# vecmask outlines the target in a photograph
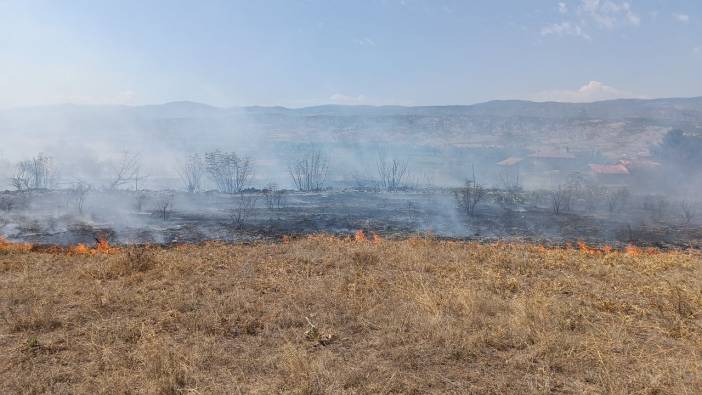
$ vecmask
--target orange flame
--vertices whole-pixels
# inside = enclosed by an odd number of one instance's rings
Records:
[[[84,255],[91,254],[89,255],[104,254],[113,254],[119,251],[118,249],[110,246],[108,241],[103,239],[98,239],[95,248],[91,248],[82,243],[72,246],[67,249],[67,253],[70,255]]]
[[[3,237],[5,236],[0,235],[0,250],[5,251],[25,252],[32,250],[33,246],[31,243],[15,243],[9,242]]]
[[[584,253],[589,254],[594,254],[598,252],[599,251],[595,248],[590,247],[583,241],[578,241],[577,244],[579,250]]]
[[[363,242],[367,241],[367,238],[363,230],[360,229],[355,232],[354,239],[357,242]]]
[[[105,239],[97,239],[97,243],[95,249],[96,252],[105,253],[110,253],[111,249],[109,242]]]
[[[89,248],[83,244],[81,243],[70,248],[69,251],[70,254],[81,255],[88,254],[91,252]]]
[[[372,243],[375,244],[380,244],[383,240],[381,236],[374,232],[372,234]]]
[[[631,245],[627,245],[624,249],[624,253],[630,256],[637,256],[641,255],[641,249],[635,246],[630,244]]]

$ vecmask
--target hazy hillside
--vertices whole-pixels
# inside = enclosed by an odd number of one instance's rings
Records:
[[[146,168],[171,163],[184,153],[218,148],[251,154],[259,159],[261,166],[280,167],[280,162],[302,145],[321,144],[337,158],[337,166],[345,168],[363,161],[363,155],[376,155],[379,150],[423,157],[428,161],[437,156],[464,158],[483,148],[498,149],[498,153],[478,154],[476,161],[486,156],[490,161],[511,150],[567,149],[571,151],[596,152],[609,159],[644,155],[673,127],[693,131],[702,129],[702,98],[683,99],[619,100],[583,104],[517,101],[496,101],[466,106],[430,106],[426,107],[329,105],[295,109],[276,107],[219,108],[192,102],[176,102],[159,105],[135,106],[82,106],[68,105],[0,110],[0,134],[4,137],[0,157],[13,162],[43,151],[72,166],[90,170],[97,166],[86,166],[78,158],[98,163],[125,150],[146,152],[144,159]],[[473,150],[467,155],[463,150]]]

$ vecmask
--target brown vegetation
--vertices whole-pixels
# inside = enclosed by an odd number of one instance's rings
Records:
[[[169,393],[184,392],[205,393],[274,392],[297,393],[541,393],[545,392],[698,393],[702,392],[702,254],[695,251],[673,251],[596,249],[580,244],[577,248],[553,249],[536,245],[465,243],[416,238],[396,242],[362,235],[346,239],[318,236],[269,244],[229,245],[214,243],[166,248],[125,247],[105,253],[42,252],[19,248],[0,248],[0,393]]]

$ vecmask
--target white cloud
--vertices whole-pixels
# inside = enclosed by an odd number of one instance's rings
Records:
[[[685,23],[683,24],[689,23],[690,19],[689,15],[680,13],[673,13],[672,15],[675,20],[681,23]]]
[[[554,35],[565,36],[574,36],[581,37],[585,39],[590,40],[590,36],[584,32],[580,25],[565,21],[566,22],[557,23],[543,27],[541,31],[542,36]]]
[[[358,45],[363,46],[370,46],[375,47],[376,45],[375,41],[373,39],[366,37],[358,39],[355,40],[355,41]]]
[[[335,93],[329,97],[329,100],[334,103],[337,104],[354,105],[367,104],[368,101],[366,96],[362,94],[356,96],[339,93]]]
[[[532,100],[539,101],[579,102],[589,102],[625,98],[644,98],[642,96],[614,88],[598,81],[590,81],[576,90],[558,90],[541,92],[531,97]]]
[[[639,16],[634,12],[630,4],[626,1],[619,3],[607,0],[603,1],[599,0],[582,0],[581,4],[578,9],[579,14],[583,17],[588,18],[598,26],[608,29],[612,29],[618,26],[629,25],[638,26],[641,20]]]
[[[702,55],[702,46],[697,46],[692,49],[692,53],[696,55]]]
[[[581,0],[572,17],[564,19],[559,22],[542,27],[541,31],[541,35],[545,36],[550,35],[566,35],[584,38],[588,40],[592,38],[588,32],[594,29],[600,29],[611,30],[619,27],[634,26],[640,25],[641,19],[634,11],[628,1],[619,2],[608,0]],[[563,2],[558,2],[558,8],[559,14],[566,16],[569,10],[567,4]]]

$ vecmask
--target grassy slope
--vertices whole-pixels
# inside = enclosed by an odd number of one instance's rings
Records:
[[[32,252],[0,252],[0,393],[29,392],[126,392],[171,393],[186,390],[202,393],[271,392],[319,393],[456,392],[636,392],[698,393],[702,392],[702,255],[693,251],[634,256],[618,253],[590,255],[576,250],[550,250],[528,245],[490,245],[418,239],[373,244],[318,237],[288,243],[239,246],[212,244],[167,249],[129,250],[112,255],[78,256]],[[317,327],[312,331],[306,317]]]

